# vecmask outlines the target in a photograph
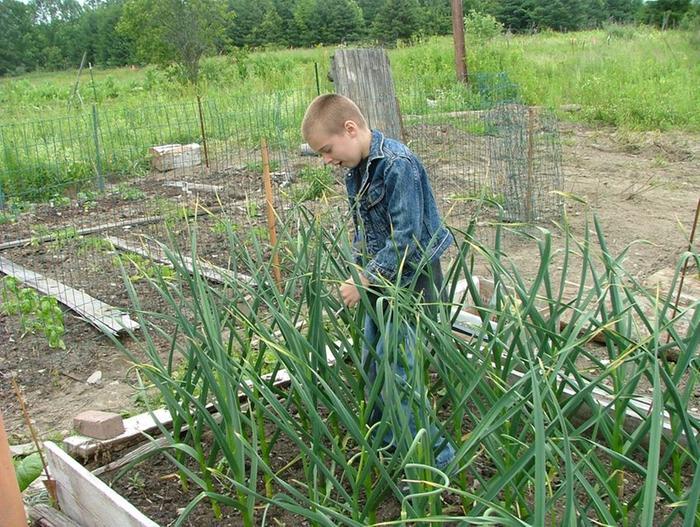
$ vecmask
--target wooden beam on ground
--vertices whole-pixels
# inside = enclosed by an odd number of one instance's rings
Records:
[[[33,526],[38,527],[83,527],[61,512],[47,504],[43,503],[28,508],[27,512]]]
[[[223,191],[224,187],[220,185],[211,185],[207,184],[195,183],[184,181],[168,181],[163,184],[163,186],[179,188],[186,192],[197,191],[215,193],[215,194]]]
[[[160,215],[156,216],[151,216],[122,221],[103,224],[96,226],[77,229],[73,230],[70,226],[57,229],[52,233],[36,237],[26,238],[7,242],[0,244],[0,250],[10,249],[27,245],[34,243],[43,243],[53,241],[60,237],[64,237],[68,232],[73,235],[77,236],[101,232],[115,228],[129,227],[138,225],[154,223],[165,220],[165,216]]]
[[[92,474],[55,444],[47,441],[44,445],[50,471],[57,484],[58,505],[63,513],[77,523],[86,526],[113,525],[123,527],[158,527],[158,525],[142,513],[135,507],[98,478]]]
[[[63,445],[71,455],[79,456],[85,460],[98,453],[118,450],[147,439],[145,434],[152,435],[159,432],[159,425],[169,428],[172,424],[173,418],[168,410],[161,408],[152,412],[148,412],[131,417],[124,420],[125,433],[107,440],[100,440],[78,435],[68,437],[63,440]],[[270,374],[262,375],[263,382],[272,382],[273,386],[280,388],[290,385],[291,378],[287,370],[279,370],[274,377]],[[333,365],[336,361],[335,355],[331,349],[326,347],[326,358],[328,365]],[[207,407],[210,411],[215,411],[214,405],[210,403]],[[243,391],[239,389],[239,397],[245,397]],[[252,381],[246,381],[248,386],[252,387]]]
[[[140,328],[138,323],[132,320],[126,312],[103,302],[79,290],[70,287],[62,283],[25,268],[3,257],[0,257],[0,272],[15,278],[24,284],[35,289],[44,294],[53,297],[102,331],[116,335],[125,330],[130,331]]]
[[[218,283],[229,283],[236,280],[250,283],[254,282],[253,278],[247,275],[241,273],[237,273],[200,260],[194,262],[192,258],[184,256],[180,256],[187,270],[191,273],[194,271],[195,265],[200,274],[209,280]],[[139,243],[132,242],[119,238],[111,236],[105,236],[104,239],[108,241],[116,248],[134,253],[165,265],[172,266],[172,263],[162,248],[155,243],[144,240]]]

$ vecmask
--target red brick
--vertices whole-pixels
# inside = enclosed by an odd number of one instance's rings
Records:
[[[124,432],[124,427],[122,418],[119,414],[108,412],[90,410],[81,413],[74,417],[73,425],[77,432],[83,435],[99,439],[109,439],[118,436]]]

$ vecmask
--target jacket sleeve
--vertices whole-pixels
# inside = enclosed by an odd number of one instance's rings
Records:
[[[403,157],[397,157],[387,168],[385,174],[385,201],[389,218],[389,234],[384,245],[367,264],[363,274],[373,283],[381,283],[381,277],[391,281],[395,280],[404,262],[417,260],[418,244],[423,222],[424,198],[422,188],[419,180],[420,172],[414,159]]]

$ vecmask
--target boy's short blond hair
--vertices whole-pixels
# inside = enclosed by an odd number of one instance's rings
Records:
[[[311,103],[307,109],[303,119],[301,129],[304,139],[308,140],[309,135],[315,132],[322,132],[331,135],[341,134],[344,130],[345,123],[349,120],[354,121],[360,128],[368,129],[367,121],[358,106],[350,98],[337,94],[325,94],[316,97]]]

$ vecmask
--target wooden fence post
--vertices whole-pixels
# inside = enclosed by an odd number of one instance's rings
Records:
[[[371,127],[379,129],[388,137],[403,140],[399,110],[388,55],[384,49],[337,49],[334,54],[331,66],[331,71],[336,93],[347,96],[357,104],[367,119]]]

